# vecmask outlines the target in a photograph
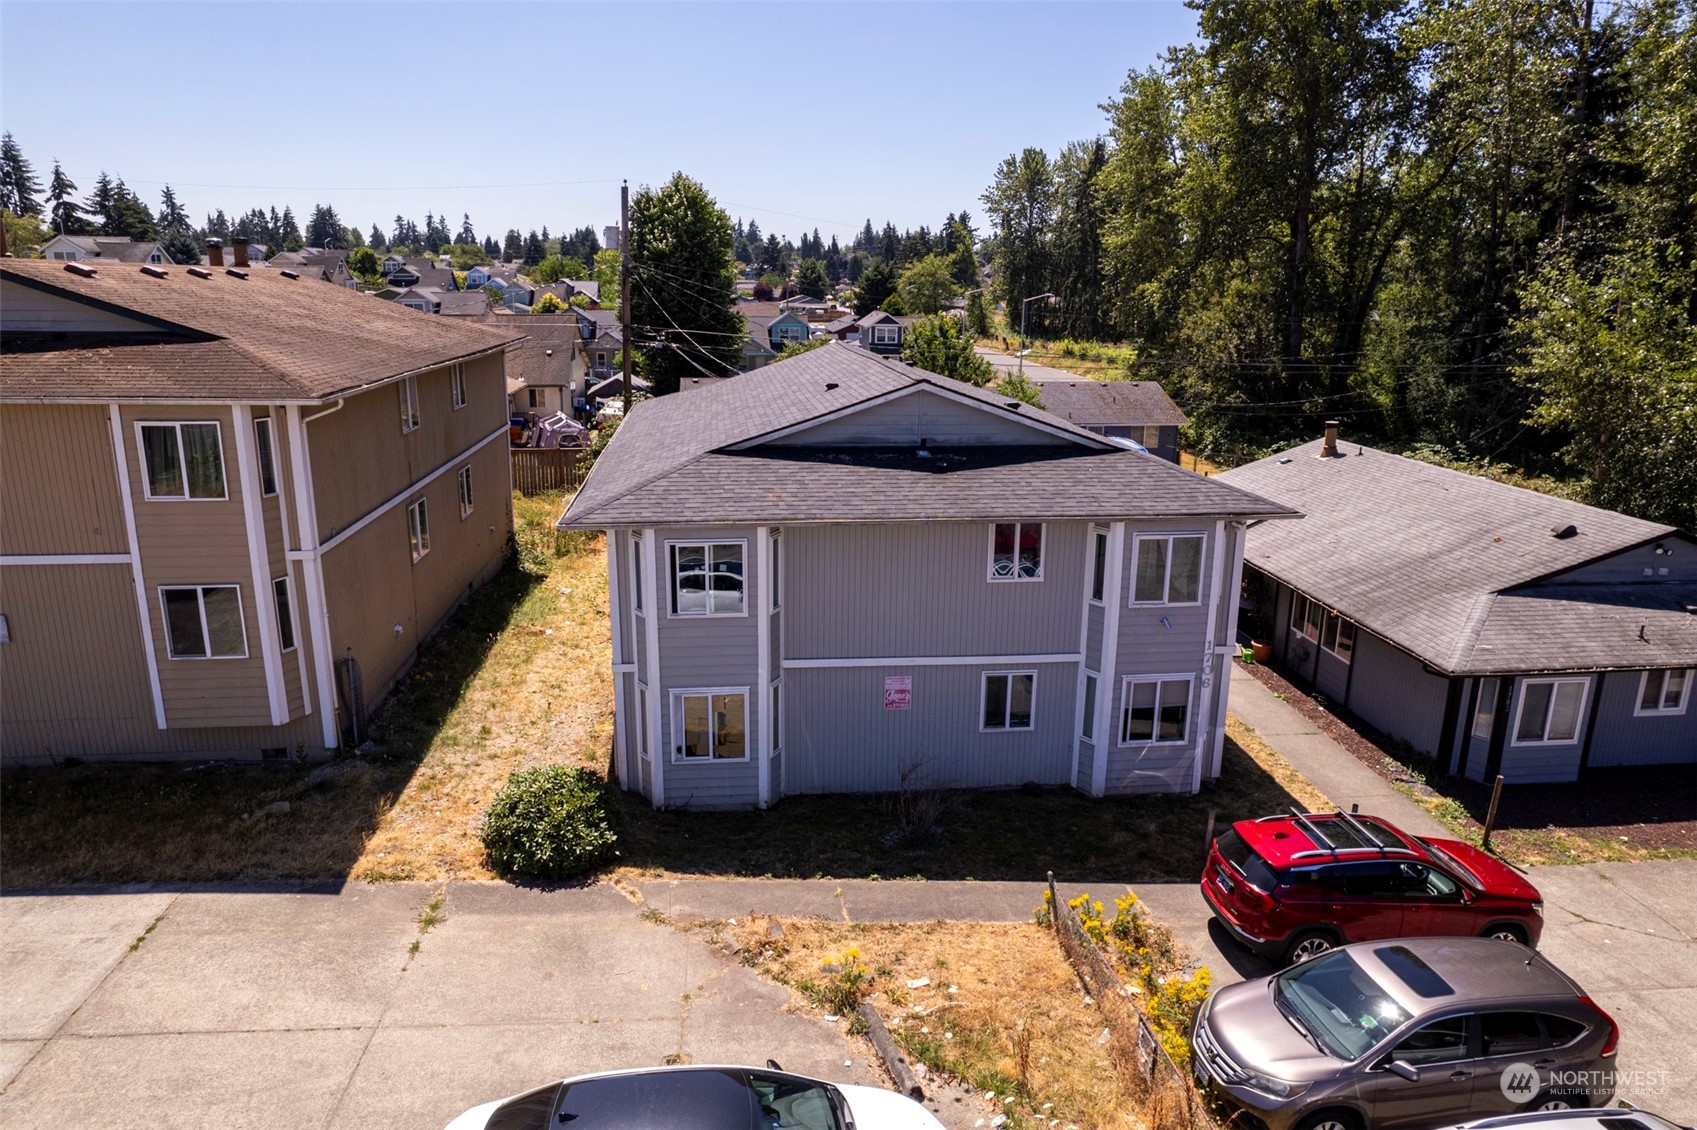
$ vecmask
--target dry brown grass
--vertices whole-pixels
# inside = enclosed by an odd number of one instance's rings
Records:
[[[995,1094],[1013,1128],[1058,1124],[1081,1129],[1154,1126],[1144,1089],[1130,1065],[1119,1063],[1102,1037],[1105,1021],[1068,965],[1052,930],[1037,925],[936,922],[916,924],[853,924],[782,919],[783,937],[768,934],[774,919],[756,916],[717,928],[742,943],[745,961],[762,973],[797,990],[804,1000],[833,976],[821,967],[854,946],[872,975],[869,1000],[911,1059],[925,1064],[930,1075],[941,1073]],[[925,978],[931,984],[909,990],[908,982]]]
[[[1296,801],[1309,810],[1325,810],[1332,807],[1332,802],[1264,741],[1255,731],[1236,716],[1228,712],[1226,732],[1228,736],[1282,788]]]
[[[582,764],[605,772],[613,727],[610,637],[604,540],[585,537],[577,540],[521,605],[433,739],[413,775],[382,816],[351,871],[355,878],[439,880],[496,878],[486,862],[478,833],[485,808],[514,771],[547,764]],[[515,503],[515,525],[551,525],[563,507],[558,496],[544,496]]]

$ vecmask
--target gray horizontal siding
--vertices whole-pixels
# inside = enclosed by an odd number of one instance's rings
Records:
[[[1084,581],[1085,523],[1049,522],[1044,533],[1042,581],[989,582],[990,526],[985,523],[950,523],[786,527],[784,537],[785,656],[791,658],[833,658],[1076,653]]]
[[[819,446],[954,446],[988,444],[1061,444],[1069,441],[1041,432],[992,408],[967,406],[931,392],[917,392],[823,423],[774,442],[781,444]]]
[[[1217,546],[1213,524],[1177,523],[1149,523],[1126,527],[1121,568],[1119,631],[1115,675],[1200,672],[1204,658],[1209,604],[1214,596],[1212,561]],[[1134,605],[1130,603],[1134,583],[1133,552],[1136,534],[1192,533],[1205,535],[1200,603],[1192,605]],[[1229,566],[1222,575],[1229,580]]]
[[[947,788],[1014,786],[1029,782],[1066,784],[1071,770],[1076,664],[1039,665],[1033,730],[981,734],[979,710],[982,672],[1006,668],[979,666],[790,669],[784,675],[784,792],[789,793],[876,792],[900,789],[904,771],[909,771],[910,787]],[[884,710],[883,689],[885,675],[909,675],[913,678],[911,710]]]
[[[1680,715],[1634,715],[1641,691],[1641,672],[1614,672],[1599,676],[1600,687],[1592,688],[1600,697],[1588,766],[1599,768],[1630,765],[1697,763],[1697,691],[1688,695],[1686,711]]]
[[[750,728],[750,759],[745,762],[684,763],[670,762],[664,767],[665,779],[666,806],[670,808],[708,809],[721,808],[749,808],[758,804],[758,767],[753,748],[754,730]],[[752,714],[754,704],[751,697],[750,709]]]
[[[1201,712],[1203,688],[1198,664],[1193,668],[1189,705],[1190,733],[1185,743],[1141,743],[1121,746],[1118,739],[1123,730],[1126,701],[1124,677],[1146,672],[1116,671],[1109,717],[1109,731],[1105,738],[1107,769],[1104,788],[1107,794],[1159,792],[1189,792],[1195,775],[1194,760],[1209,738],[1209,731]],[[1162,673],[1185,674],[1182,668]]]

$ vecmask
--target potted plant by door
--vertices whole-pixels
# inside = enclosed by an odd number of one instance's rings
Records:
[[[1272,657],[1270,620],[1265,610],[1263,586],[1259,577],[1244,576],[1240,596],[1239,623],[1241,631],[1249,636],[1251,653],[1255,663],[1268,663]]]

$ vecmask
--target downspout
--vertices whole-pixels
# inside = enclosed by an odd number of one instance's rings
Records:
[[[345,405],[345,398],[339,398],[333,406],[305,417],[298,405],[287,405],[292,471],[296,495],[296,514],[300,550],[290,556],[302,562],[309,627],[312,637],[325,749],[334,749],[341,745],[328,610],[322,563],[315,495],[313,489],[306,423],[338,411]]]

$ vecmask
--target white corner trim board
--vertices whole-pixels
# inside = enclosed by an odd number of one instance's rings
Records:
[[[130,564],[137,602],[142,640],[155,714],[157,729],[168,729],[151,621],[151,612],[143,576],[129,468],[119,404],[109,404],[109,418],[129,553],[127,560]]]
[[[246,403],[233,404],[233,436],[242,503],[260,644],[259,651],[265,675],[272,725],[281,726],[288,722],[288,709],[283,682],[280,638],[272,589],[268,549],[265,536],[262,494],[255,446],[251,408]]]
[[[58,555],[50,554],[0,555],[0,566],[34,566],[130,564],[133,559],[131,554],[68,554]]]

